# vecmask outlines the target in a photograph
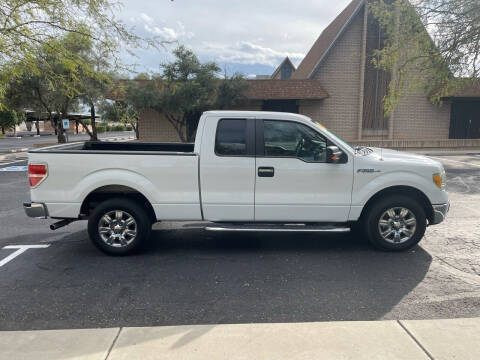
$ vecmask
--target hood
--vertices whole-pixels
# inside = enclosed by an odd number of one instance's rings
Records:
[[[421,155],[389,149],[381,148],[373,148],[371,153],[365,156],[369,156],[377,158],[378,160],[382,160],[388,163],[393,163],[393,162],[406,165],[415,166],[427,166],[436,168],[444,170],[441,163],[437,161]]]

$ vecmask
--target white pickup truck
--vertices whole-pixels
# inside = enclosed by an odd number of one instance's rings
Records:
[[[286,113],[233,111],[210,111],[204,113],[199,122],[195,143],[89,142],[54,146],[30,151],[28,172],[31,189],[31,202],[23,204],[27,215],[33,217],[61,219],[50,227],[56,229],[76,220],[87,219],[90,238],[97,247],[109,254],[125,254],[136,250],[149,236],[153,222],[168,220],[205,220],[207,231],[290,231],[341,232],[359,228],[373,245],[383,250],[405,250],[418,243],[423,236],[427,225],[434,225],[443,221],[449,209],[448,195],[445,189],[445,171],[440,163],[425,157],[386,149],[351,147],[321,125],[302,115]]]

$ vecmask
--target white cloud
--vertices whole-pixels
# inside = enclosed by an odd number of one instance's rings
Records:
[[[184,40],[188,40],[194,37],[194,33],[190,31],[186,31],[184,26],[181,22],[177,22],[176,28],[165,26],[152,26],[148,24],[144,24],[144,29],[148,32],[154,35],[162,37],[165,40],[169,41]]]
[[[140,13],[140,19],[144,21],[145,23],[150,24],[154,22],[154,19],[146,14],[144,13]]]
[[[119,16],[133,25],[140,36],[157,36],[164,40],[175,41],[192,49],[204,61],[212,60],[229,64],[244,64],[240,67],[247,75],[257,71],[252,64],[258,64],[257,70],[263,73],[270,68],[276,68],[286,55],[297,65],[324,28],[340,13],[351,0],[261,0],[224,1],[214,0],[190,1],[178,1],[124,0],[124,9]],[[153,50],[147,54],[143,52],[139,62],[146,68],[158,68],[158,63],[170,59],[168,51],[159,54]]]
[[[206,54],[210,54],[215,60],[223,62],[228,62],[244,64],[263,64],[275,67],[287,56],[294,62],[302,60],[305,54],[285,51],[280,51],[247,41],[241,41],[231,45],[227,45],[215,43],[206,43],[205,41],[203,48],[200,48],[201,52]]]

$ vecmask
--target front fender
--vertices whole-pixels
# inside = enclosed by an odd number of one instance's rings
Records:
[[[379,174],[374,177],[370,174],[355,173],[354,187],[352,195],[352,206],[364,206],[371,197],[377,193],[387,188],[395,186],[407,186],[415,188],[425,194],[432,204],[441,203],[443,198],[442,191],[438,189],[432,181],[414,172],[402,170],[403,171],[394,171],[387,173],[383,173]]]

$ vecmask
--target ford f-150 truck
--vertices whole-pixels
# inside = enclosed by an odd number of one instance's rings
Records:
[[[23,205],[28,216],[60,219],[50,227],[54,229],[76,220],[87,219],[90,238],[97,247],[109,254],[125,254],[136,250],[149,236],[153,222],[172,220],[207,220],[206,230],[214,231],[242,231],[341,232],[359,228],[373,245],[383,250],[405,250],[417,244],[423,236],[427,225],[437,224],[444,220],[449,208],[444,168],[440,163],[422,156],[378,148],[352,147],[321,125],[302,115],[286,113],[234,111],[208,111],[201,116],[194,143],[90,142],[66,144],[29,151],[28,175],[31,188],[31,202]]]

